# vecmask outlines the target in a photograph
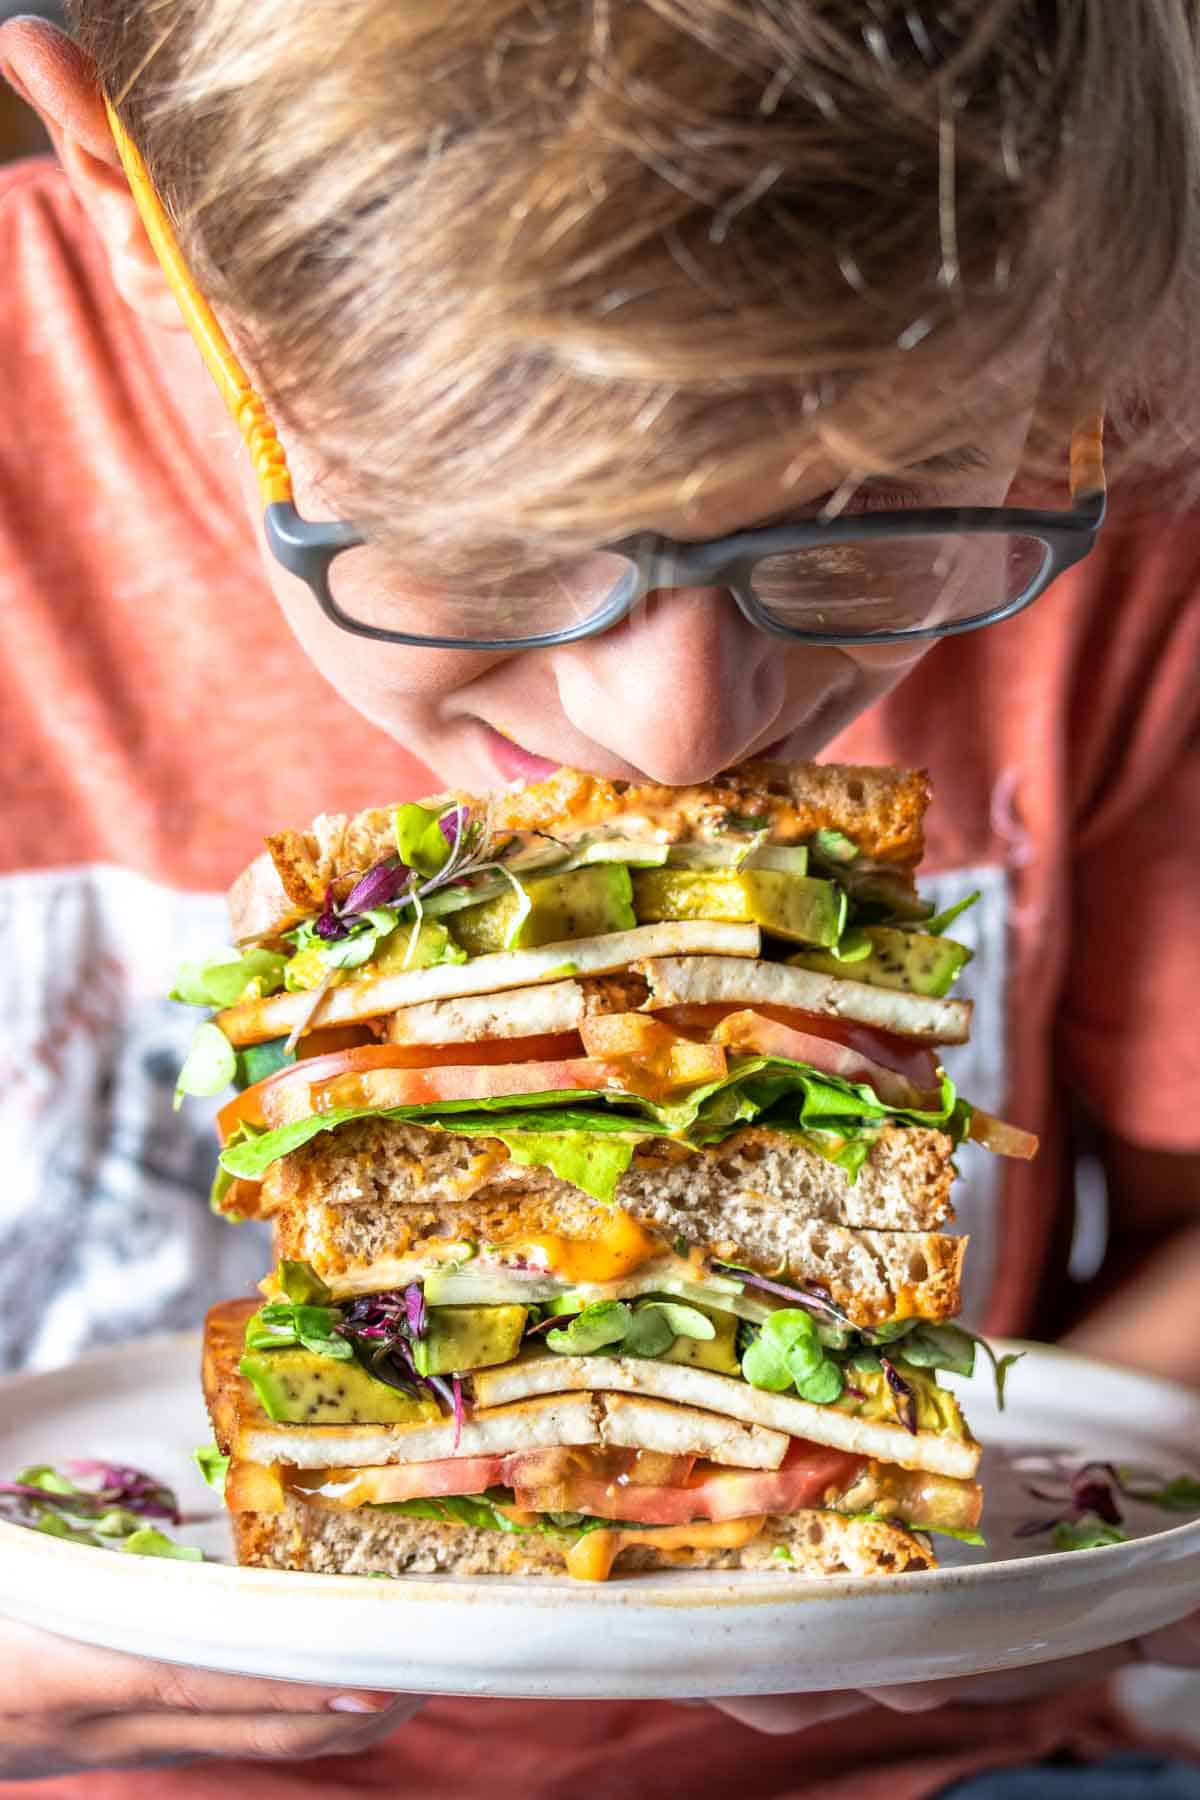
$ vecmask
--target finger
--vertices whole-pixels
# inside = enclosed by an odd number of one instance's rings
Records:
[[[4,1621],[0,1623],[0,1706],[4,1714],[37,1716],[154,1710],[262,1714],[276,1711],[300,1714],[323,1714],[339,1700],[354,1700],[373,1714],[390,1705],[395,1696],[367,1691],[353,1695],[340,1688],[227,1674],[147,1660],[78,1643]]]
[[[7,1778],[40,1778],[103,1769],[139,1769],[210,1759],[288,1761],[357,1753],[393,1732],[417,1705],[403,1703],[371,1716],[298,1716],[281,1713],[204,1715],[191,1712],[109,1715],[73,1722],[68,1741],[47,1742],[35,1721],[14,1721],[17,1728],[0,1749],[0,1774]]]
[[[805,1730],[813,1726],[848,1716],[868,1709],[871,1703],[862,1695],[852,1692],[723,1698],[709,1703],[717,1710],[743,1724],[765,1734],[778,1735]]]
[[[930,1711],[948,1704],[998,1704],[1027,1699],[1044,1699],[1064,1690],[1099,1680],[1133,1660],[1129,1645],[1121,1645],[1064,1660],[970,1677],[867,1690],[872,1699],[892,1712],[911,1713]]]
[[[1139,1660],[1183,1668],[1200,1668],[1200,1612],[1194,1612],[1175,1624],[1156,1631],[1138,1640],[1134,1648]]]

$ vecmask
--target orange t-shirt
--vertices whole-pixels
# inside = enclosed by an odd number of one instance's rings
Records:
[[[0,415],[0,915],[10,950],[1,969],[6,1181],[0,1296],[0,1361],[51,1366],[104,1341],[197,1321],[209,1300],[246,1288],[266,1266],[262,1238],[211,1219],[202,1199],[213,1154],[204,1107],[171,1115],[170,1092],[191,1021],[164,999],[175,964],[223,941],[220,891],[256,850],[264,830],[429,789],[428,774],[335,697],[292,640],[266,589],[247,522],[197,450],[133,318],[114,293],[103,253],[54,166],[34,161],[0,176],[0,330],[6,391]],[[939,900],[978,885],[984,897],[957,932],[980,949],[963,988],[978,999],[976,1040],[952,1065],[969,1097],[1043,1133],[1046,1150],[1031,1169],[963,1148],[960,1217],[973,1234],[967,1302],[975,1321],[999,1331],[1052,1329],[1071,1221],[1062,1093],[1073,1088],[1108,1128],[1142,1145],[1198,1150],[1196,1003],[1199,999],[1197,674],[1200,664],[1196,513],[1163,517],[1117,504],[1095,554],[1017,621],[938,645],[898,692],[830,748],[835,756],[929,766],[937,794],[929,825],[930,892]],[[631,1703],[438,1702],[369,1756],[293,1767],[197,1768],[52,1780],[38,1790],[56,1796],[216,1796],[239,1778],[264,1796],[349,1796],[382,1790],[479,1797],[677,1793],[909,1800],[987,1763],[1023,1761],[1061,1745],[1104,1749],[1116,1728],[1098,1692],[1033,1708],[953,1709],[909,1719],[881,1714],[786,1739],[761,1737],[704,1710]]]

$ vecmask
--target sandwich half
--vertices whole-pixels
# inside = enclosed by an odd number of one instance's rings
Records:
[[[279,834],[230,891],[235,951],[182,971],[176,997],[211,1009],[180,1082],[186,1092],[240,1086],[218,1116],[223,1145],[213,1204],[231,1216],[271,1219],[277,1260],[261,1298],[217,1306],[207,1325],[204,1379],[241,1561],[358,1574],[564,1570],[583,1578],[675,1565],[888,1574],[933,1566],[935,1534],[976,1535],[979,1448],[939,1372],[969,1373],[978,1342],[954,1323],[966,1240],[950,1231],[954,1149],[969,1135],[1006,1154],[1031,1155],[1031,1137],[969,1107],[939,1068],[938,1046],[967,1039],[971,1007],[948,992],[968,957],[916,892],[927,784],[920,773],[756,762],[688,791],[607,783],[573,772],[483,801],[459,794]]]

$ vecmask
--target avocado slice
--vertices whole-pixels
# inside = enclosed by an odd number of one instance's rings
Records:
[[[239,1365],[240,1373],[251,1383],[267,1416],[276,1422],[311,1425],[376,1424],[434,1422],[442,1415],[435,1401],[414,1398],[376,1378],[355,1360],[333,1360],[297,1346],[243,1353]]]
[[[844,959],[819,951],[801,951],[788,958],[791,964],[873,985],[933,997],[943,997],[974,952],[953,940],[919,931],[907,931],[885,926],[866,926],[860,933],[871,944],[867,955]]]
[[[513,927],[521,912],[521,900],[515,888],[507,886],[504,894],[452,914],[450,928],[458,944],[472,956],[628,930],[636,925],[629,868],[621,864],[598,863],[521,882],[530,907],[514,933]]]
[[[891,1359],[897,1372],[914,1390],[917,1429],[963,1439],[969,1435],[957,1399],[950,1391],[939,1386],[933,1371],[914,1367],[897,1355]],[[883,1372],[855,1368],[847,1373],[847,1383],[861,1393],[861,1398],[844,1389],[839,1399],[833,1403],[838,1409],[870,1421],[894,1422],[897,1416],[896,1402]]]
[[[679,1335],[659,1359],[705,1369],[732,1376],[740,1376],[741,1370],[737,1352],[737,1332],[739,1321],[734,1314],[701,1308],[715,1328],[714,1338],[706,1340]]]
[[[517,1355],[524,1332],[528,1309],[524,1305],[497,1305],[429,1307],[426,1334],[413,1344],[414,1363],[422,1375],[456,1373],[506,1363]]]
[[[432,966],[445,962],[458,962],[466,960],[443,924],[431,919],[422,919],[410,954],[409,948],[413,933],[413,925],[401,924],[381,939],[369,966],[371,972],[389,973]]]
[[[632,877],[634,904],[639,921],[698,919],[757,923],[765,932],[790,941],[828,946],[838,943],[846,917],[846,897],[836,883],[772,870],[752,868],[726,872],[693,872],[668,868],[637,871]]]

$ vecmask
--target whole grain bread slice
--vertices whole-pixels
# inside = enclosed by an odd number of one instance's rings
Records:
[[[270,1166],[262,1183],[262,1214],[306,1213],[329,1258],[377,1254],[404,1230],[412,1242],[435,1235],[501,1242],[519,1231],[555,1230],[585,1238],[605,1226],[608,1211],[546,1167],[517,1162],[499,1138],[466,1136],[395,1119],[364,1118],[319,1135]],[[774,1211],[789,1217],[884,1231],[932,1231],[951,1220],[952,1142],[946,1134],[928,1128],[887,1124],[876,1133],[855,1179],[800,1137],[761,1126],[745,1127],[716,1144],[696,1148],[667,1137],[643,1139],[616,1187],[616,1204],[671,1236],[679,1234],[710,1242],[778,1229],[768,1216]],[[291,1234],[307,1228],[280,1218],[280,1229]],[[345,1216],[319,1221],[314,1208]]]
[[[853,1184],[842,1169],[787,1135],[752,1127],[723,1144],[685,1152],[673,1144],[650,1140],[618,1183],[616,1204],[659,1240],[664,1259],[681,1243],[786,1279],[820,1283],[853,1321],[867,1327],[901,1315],[940,1320],[956,1312],[966,1238],[927,1229],[949,1216],[950,1142],[944,1135],[915,1128],[885,1127]],[[512,1255],[522,1243],[551,1232],[578,1241],[595,1240],[611,1225],[613,1214],[547,1169],[516,1164],[498,1140],[463,1139],[395,1121],[364,1119],[319,1138],[272,1166],[264,1184],[278,1258],[308,1262],[338,1294],[366,1293],[423,1279],[449,1239],[505,1246]]]
[[[837,829],[854,840],[863,857],[910,874],[923,855],[923,818],[930,795],[925,771],[810,763],[786,764],[755,758],[705,784],[683,788],[610,781],[565,767],[541,783],[514,786],[493,796],[493,823],[497,832],[538,831],[566,842],[600,826],[625,836],[645,835],[648,826],[668,841],[683,842],[718,834],[729,819],[765,818],[772,842],[801,842],[822,829]],[[395,849],[391,804],[350,815],[319,815],[307,829],[283,829],[266,838],[266,850],[240,875],[228,894],[228,906],[236,942],[274,938],[322,907],[328,886],[358,876]],[[430,805],[483,804],[476,796],[454,791],[426,802]]]
[[[339,1512],[291,1495],[278,1514],[240,1513],[233,1518],[235,1550],[240,1565],[347,1575],[562,1575],[569,1533],[506,1532],[386,1513],[370,1508]],[[927,1538],[896,1525],[815,1508],[784,1516],[768,1516],[748,1542],[723,1548],[655,1547],[653,1531],[633,1534],[641,1540],[623,1545],[615,1559],[618,1574],[677,1568],[720,1568],[813,1575],[893,1575],[936,1567]]]

